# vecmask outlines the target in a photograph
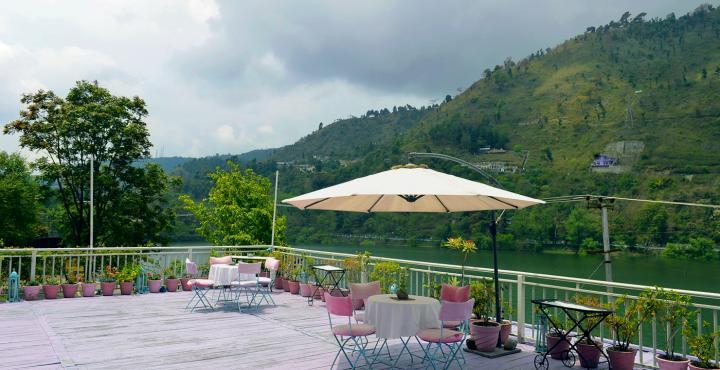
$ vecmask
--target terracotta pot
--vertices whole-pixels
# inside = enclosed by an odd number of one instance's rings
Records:
[[[511,332],[512,327],[512,323],[511,322],[507,320],[503,320],[503,321],[500,327],[500,340],[501,344],[504,344],[508,339]]]
[[[300,295],[303,297],[309,297],[313,294],[314,286],[310,284],[302,283],[300,283]]]
[[[690,360],[686,359],[678,361],[666,360],[657,355],[656,359],[660,370],[687,370],[689,365]]]
[[[277,276],[275,280],[274,290],[275,289],[279,290],[283,289],[283,278],[279,276]]]
[[[289,292],[290,290],[289,280],[285,279],[283,279],[282,284],[282,288],[285,292]]]
[[[570,343],[566,340],[563,341],[556,346],[554,345],[560,341],[560,337],[556,336],[552,336],[546,333],[547,342],[547,346],[548,350],[552,349],[550,352],[551,358],[558,360],[561,360],[567,358],[567,352],[570,347]]]
[[[41,288],[38,284],[38,286],[23,286],[23,296],[24,300],[31,301],[37,299],[38,296]]]
[[[300,288],[300,283],[297,281],[289,281],[288,284],[289,288],[289,292],[292,294],[299,294]]]
[[[96,294],[97,288],[97,284],[95,283],[82,283],[82,296],[85,297],[94,297]]]
[[[148,280],[148,286],[150,293],[159,293],[162,286],[162,280]]]
[[[183,292],[184,291],[191,291],[192,289],[193,288],[189,285],[189,281],[193,279],[190,278],[181,278],[180,280]]]
[[[76,284],[62,284],[62,286],[63,294],[64,298],[75,298],[76,294],[78,290],[78,285]]]
[[[475,345],[479,351],[486,352],[492,352],[496,348],[501,327],[497,323],[489,322],[489,326],[477,325],[482,322],[478,320],[472,323],[470,327],[473,338],[475,342]]]
[[[44,285],[43,288],[43,292],[46,300],[47,299],[56,299],[58,293],[60,289],[60,285]]]
[[[630,351],[618,351],[608,347],[607,352],[611,368],[614,370],[633,370],[634,366],[634,362],[637,351],[636,349],[630,349]]]
[[[130,282],[120,282],[120,287],[121,295],[131,295],[133,290],[134,284],[131,280]]]
[[[695,361],[691,361],[689,364],[689,369],[694,370],[708,370],[708,368],[705,368],[694,365],[697,363]],[[710,369],[718,369],[717,365],[716,367]]]
[[[596,346],[592,344],[584,343],[577,343],[576,348],[580,358],[581,367],[586,368],[597,368],[598,366],[601,353],[600,349]]]
[[[116,282],[101,282],[101,287],[102,295],[105,296],[112,296],[116,287]]]
[[[178,288],[178,287],[180,284],[180,280],[178,279],[166,279],[166,287],[168,292],[177,292]]]

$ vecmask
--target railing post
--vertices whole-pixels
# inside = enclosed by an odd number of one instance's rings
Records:
[[[525,275],[517,275],[517,313],[518,311],[517,319],[517,323],[518,331],[517,336],[519,344],[524,342],[525,318],[525,289],[524,285],[525,281]]]
[[[36,267],[37,251],[35,250],[32,251],[31,259],[30,276],[30,281],[35,280],[36,272]]]
[[[193,260],[192,255],[193,257],[193,248],[188,248],[188,258],[191,262]]]

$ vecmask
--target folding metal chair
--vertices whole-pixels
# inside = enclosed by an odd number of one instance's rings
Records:
[[[328,313],[328,317],[332,333],[339,347],[340,347],[330,367],[333,368],[340,354],[342,353],[350,365],[352,369],[355,369],[359,360],[363,358],[370,369],[375,361],[370,361],[366,352],[367,346],[369,342],[367,337],[375,333],[375,326],[367,324],[352,324],[353,312],[353,307],[351,297],[335,297],[326,292],[325,294],[326,306]],[[346,317],[348,321],[347,325],[333,325],[332,319],[332,315]],[[354,345],[350,354],[346,351],[346,347],[350,342]],[[351,359],[357,351],[359,355],[354,361]]]
[[[261,292],[259,280],[259,276],[262,267],[262,263],[254,263],[248,264],[239,262],[237,266],[240,280],[231,282],[231,287],[236,288],[236,295],[238,310],[242,311],[241,293],[245,293],[245,302],[248,306],[248,309],[254,309],[258,311],[261,301],[256,298]]]
[[[204,308],[209,308],[214,311],[214,308],[206,296],[214,287],[214,281],[207,279],[192,279],[187,283],[191,286],[192,296],[185,308],[189,308],[192,303],[197,300],[190,311],[193,312],[201,303]],[[196,264],[188,259],[186,259],[186,270],[189,275],[194,276],[198,275],[198,269]]]
[[[455,302],[441,301],[440,319],[443,324],[437,329],[427,329],[419,331],[416,335],[416,339],[420,345],[424,352],[423,362],[428,361],[431,368],[437,369],[439,364],[443,364],[442,369],[448,369],[454,361],[461,367],[465,361],[464,356],[458,357],[458,352],[461,351],[462,344],[466,338],[469,320],[472,314],[472,310],[474,303],[474,298],[464,302]],[[449,321],[462,321],[461,325],[455,330],[446,328],[444,323]],[[424,347],[421,341],[421,339],[428,343]],[[449,354],[444,351],[443,346],[447,347]]]

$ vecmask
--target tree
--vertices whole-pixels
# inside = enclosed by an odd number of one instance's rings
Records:
[[[174,212],[164,207],[166,203],[164,197],[170,185],[170,179],[157,165],[149,164],[144,167],[134,166],[135,161],[148,157],[151,145],[145,119],[148,113],[144,101],[138,97],[129,98],[113,95],[95,82],[78,81],[64,99],[49,91],[40,90],[36,93],[23,95],[21,101],[26,107],[20,113],[20,118],[5,125],[5,134],[19,134],[21,147],[39,152],[41,156],[34,164],[40,172],[41,179],[53,188],[63,210],[62,229],[67,230],[67,237],[77,245],[88,245],[89,239],[89,190],[90,160],[94,159],[94,219],[97,244],[110,246],[135,245],[140,243],[162,241],[160,233],[169,228]]]
[[[9,154],[0,150],[0,200],[0,245],[17,246],[22,246],[36,236],[37,217],[39,208],[39,186],[32,177],[29,169],[22,157],[17,154]]]
[[[215,172],[208,175],[214,183],[207,199],[195,203],[188,195],[182,195],[180,199],[187,210],[194,214],[201,224],[197,229],[198,233],[215,245],[240,245],[271,244],[273,202],[270,196],[271,185],[268,179],[254,173],[251,169],[241,170],[239,166],[229,161],[229,171],[224,171],[218,167]],[[285,234],[285,217],[278,217],[276,221],[276,229],[275,244],[284,244]]]
[[[448,94],[447,96],[446,94],[445,100],[444,98],[445,103],[449,103],[452,99],[452,96]]]
[[[578,251],[582,242],[582,241],[588,238],[594,238],[598,235],[599,225],[598,219],[591,214],[587,209],[578,207],[573,209],[564,223],[566,234],[566,239],[575,245]]]

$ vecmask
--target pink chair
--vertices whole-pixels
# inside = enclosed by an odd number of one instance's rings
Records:
[[[368,283],[357,283],[349,284],[350,296],[353,302],[353,308],[360,306],[364,308],[368,298],[374,295],[382,294],[381,289],[380,281],[375,281]],[[355,310],[354,316],[357,322],[366,322],[365,317],[365,312]]]
[[[196,309],[198,305],[202,304],[204,308],[214,309],[212,305],[207,298],[206,295],[210,290],[212,290],[215,284],[213,280],[207,279],[197,279],[197,278],[189,281],[188,283],[191,287],[193,294],[190,300],[186,306],[187,310],[196,298],[197,300],[190,311],[192,312]],[[197,264],[186,258],[186,271],[189,276],[196,276],[198,273],[198,269]]]
[[[423,361],[429,360],[432,368],[437,368],[437,363],[442,363],[444,369],[449,368],[454,360],[462,369],[462,365],[457,356],[458,352],[467,336],[468,324],[472,314],[472,310],[474,303],[474,299],[470,299],[464,302],[456,302],[442,301],[439,318],[443,324],[447,321],[461,321],[462,323],[457,330],[445,328],[444,325],[437,329],[425,329],[420,331],[415,335],[418,342],[423,349],[424,355]],[[443,346],[448,346],[449,354],[443,350]],[[427,342],[425,347],[420,340]],[[435,346],[433,351],[431,352],[433,345]],[[464,356],[460,358],[464,361]]]
[[[441,286],[440,295],[440,301],[459,302],[464,302],[470,299],[470,285],[460,286],[460,287],[447,284],[443,283]],[[456,329],[461,325],[462,321],[447,321],[443,323],[445,328]]]
[[[232,257],[230,256],[226,256],[222,257],[210,257],[209,260],[209,265],[220,264],[232,264]]]
[[[240,280],[231,282],[231,286],[236,289],[238,309],[242,311],[241,293],[245,292],[245,302],[248,306],[248,309],[253,309],[258,310],[261,300],[256,300],[258,294],[263,294],[260,289],[259,276],[262,267],[262,263],[239,263],[237,264]]]
[[[258,278],[260,285],[261,295],[261,301],[263,300],[272,305],[276,305],[272,296],[272,291],[280,264],[280,261],[274,258],[267,258],[264,265],[265,269],[269,271],[269,277],[262,276]]]
[[[367,324],[352,324],[353,312],[354,312],[351,298],[341,296],[335,297],[326,292],[324,293],[330,326],[334,337],[339,347],[340,347],[331,366],[332,369],[341,352],[345,357],[352,369],[355,369],[360,358],[364,359],[368,367],[372,368],[374,361],[370,361],[366,353],[367,346],[369,342],[367,337],[375,333],[374,326]],[[333,315],[347,318],[347,324],[337,325],[333,325],[332,318]],[[350,355],[346,350],[346,346],[351,340],[354,346]],[[355,360],[351,360],[357,350],[359,355]]]

